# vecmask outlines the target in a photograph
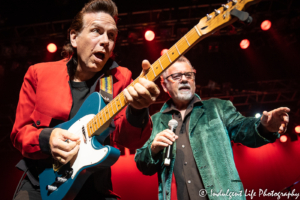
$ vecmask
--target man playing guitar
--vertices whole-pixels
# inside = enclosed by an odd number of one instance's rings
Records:
[[[148,112],[148,106],[154,102],[159,94],[159,90],[153,82],[142,78],[135,85],[125,89],[132,81],[131,73],[127,68],[121,67],[111,59],[117,36],[118,30],[116,25],[118,12],[116,5],[110,0],[93,0],[85,5],[83,9],[76,15],[68,31],[70,43],[64,46],[63,51],[65,59],[60,61],[36,64],[30,67],[26,73],[20,93],[15,122],[11,135],[12,144],[22,153],[24,159],[16,166],[27,174],[15,199],[41,199],[38,177],[39,173],[44,169],[44,162],[53,159],[62,164],[68,163],[79,151],[79,136],[65,130],[53,127],[58,124],[72,119],[75,115],[86,98],[94,91],[99,91],[106,101],[123,92],[129,105],[114,117],[114,123],[115,129],[104,142],[113,146],[121,145],[130,148],[140,148],[148,139],[151,133],[152,125]],[[117,195],[112,192],[111,175],[110,168],[96,172],[90,176],[78,194],[75,199],[116,199]],[[143,61],[142,65],[144,72],[150,67],[149,61]]]

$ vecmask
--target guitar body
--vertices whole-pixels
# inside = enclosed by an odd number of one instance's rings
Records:
[[[101,110],[106,106],[102,98],[98,92],[94,92],[87,98],[75,116],[70,120],[55,127],[67,130],[72,133],[80,136],[80,148],[77,155],[67,164],[63,166],[57,171],[54,170],[51,163],[39,176],[41,195],[43,200],[74,199],[89,176],[94,172],[111,166],[117,161],[120,155],[120,151],[117,149],[107,145],[105,146],[102,145],[106,137],[110,134],[113,129],[109,127],[98,136],[88,137],[86,124]],[[49,185],[56,187],[49,190]]]

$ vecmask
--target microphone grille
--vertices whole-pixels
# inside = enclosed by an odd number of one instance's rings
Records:
[[[168,122],[168,126],[171,127],[172,127],[176,128],[178,125],[178,124],[177,120],[173,119],[172,119]]]

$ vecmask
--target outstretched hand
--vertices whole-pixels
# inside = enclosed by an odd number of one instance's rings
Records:
[[[280,107],[269,112],[265,111],[264,111],[262,116],[261,119],[261,123],[267,131],[272,132],[277,132],[277,131],[281,134],[285,133],[287,129],[287,125],[289,121],[289,117],[287,113],[290,112],[290,109],[286,107]]]

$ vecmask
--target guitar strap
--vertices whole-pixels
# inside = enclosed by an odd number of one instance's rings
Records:
[[[111,74],[110,70],[107,70],[101,78],[100,77],[99,84],[99,88],[100,88],[99,92],[103,99],[106,104],[110,102],[113,98],[113,78]]]

